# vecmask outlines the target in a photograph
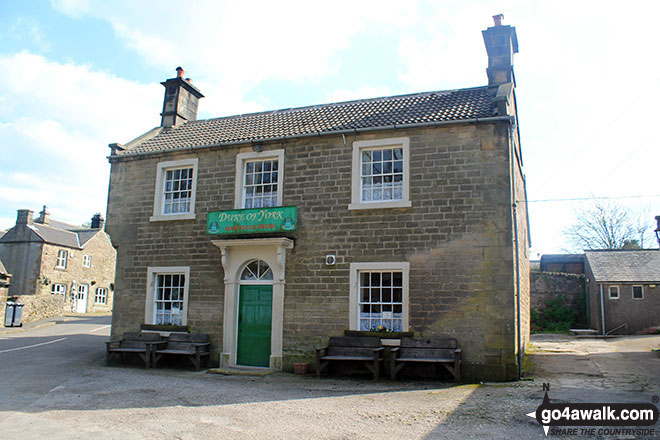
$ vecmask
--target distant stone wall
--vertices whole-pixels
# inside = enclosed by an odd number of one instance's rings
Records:
[[[63,312],[64,302],[64,297],[61,295],[54,295],[50,294],[30,295],[18,296],[10,297],[9,299],[18,303],[24,304],[22,311],[21,322],[26,323],[33,322],[55,316],[61,316]],[[4,313],[5,302],[2,302],[3,311]]]
[[[585,279],[584,275],[533,271],[531,273],[531,308],[539,313],[545,307],[547,302],[561,296],[567,305],[569,304],[577,309],[579,296],[584,291]]]

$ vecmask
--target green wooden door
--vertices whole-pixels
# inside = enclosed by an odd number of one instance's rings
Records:
[[[272,285],[241,285],[240,290],[238,325],[237,364],[243,365],[269,367],[269,363],[271,351],[272,298]]]

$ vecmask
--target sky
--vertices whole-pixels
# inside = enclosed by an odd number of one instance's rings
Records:
[[[159,124],[164,90],[159,82],[175,76],[175,68],[181,65],[206,97],[200,101],[199,119],[365,98],[487,85],[487,59],[481,31],[493,25],[492,15],[504,13],[504,24],[516,26],[520,50],[514,60],[520,129],[528,196],[532,245],[530,257],[569,250],[563,231],[575,220],[575,210],[593,203],[593,198],[608,200],[644,214],[652,228],[660,211],[660,150],[655,130],[660,99],[660,59],[657,55],[657,18],[660,14],[660,1],[619,2],[597,1],[383,1],[203,1],[0,0],[0,70],[4,73],[0,89],[0,230],[14,226],[18,209],[32,209],[37,214],[45,204],[53,218],[75,224],[87,223],[96,211],[105,215],[109,174],[108,143],[126,143]]]

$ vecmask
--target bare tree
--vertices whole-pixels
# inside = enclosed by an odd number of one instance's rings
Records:
[[[652,222],[653,218],[646,212],[635,213],[627,208],[612,202],[598,200],[588,207],[576,209],[576,222],[563,232],[574,250],[595,249],[642,249],[653,244],[652,232],[653,228]]]

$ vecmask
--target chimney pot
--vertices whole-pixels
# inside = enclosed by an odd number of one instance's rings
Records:
[[[492,86],[508,83],[515,83],[515,79],[513,71],[513,58],[515,53],[518,53],[518,44],[515,27],[506,25],[501,25],[502,13],[492,17],[495,19],[495,26],[490,27],[482,32],[488,56],[488,65],[487,72],[489,83]]]
[[[45,224],[43,225],[48,225],[49,223],[49,218],[50,214],[47,210],[47,206],[43,204],[43,210],[39,213],[40,215],[38,221],[38,223]]]
[[[177,77],[168,79],[161,83],[165,88],[165,94],[161,116],[161,126],[166,127],[179,126],[187,121],[196,121],[199,99],[205,96],[191,83],[189,78],[184,79],[185,71],[181,66],[176,68],[177,73]]]
[[[32,225],[33,223],[33,211],[32,211],[28,209],[20,209],[18,210],[17,211],[17,218],[16,225]]]
[[[97,213],[92,217],[91,222],[91,229],[103,229],[104,224],[104,220],[101,214]]]

